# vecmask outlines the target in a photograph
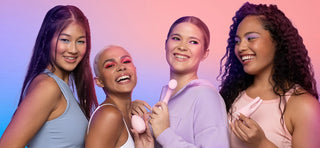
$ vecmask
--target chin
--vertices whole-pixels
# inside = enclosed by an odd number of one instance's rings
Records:
[[[131,86],[133,85],[129,86],[125,86],[119,89],[123,90],[122,91],[127,93],[131,93],[135,87],[135,85]]]
[[[180,65],[182,64],[176,65],[178,64],[174,65],[171,65],[170,68],[172,71],[178,71],[176,72],[180,71],[184,71],[187,70],[186,65]]]
[[[257,73],[251,70],[252,71],[244,69],[245,73],[249,74],[250,75],[256,75]]]

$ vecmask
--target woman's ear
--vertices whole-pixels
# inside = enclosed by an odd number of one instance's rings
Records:
[[[209,53],[209,49],[207,49],[204,54],[201,60],[202,61],[206,59],[208,57]]]
[[[105,86],[103,84],[99,77],[94,77],[94,81],[96,85],[102,88]]]
[[[167,44],[168,38],[167,40],[166,38],[165,42],[164,46],[165,44],[164,50],[167,51]]]

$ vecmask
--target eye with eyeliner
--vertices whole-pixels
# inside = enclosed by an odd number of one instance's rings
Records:
[[[174,36],[170,38],[173,40],[178,41],[181,39],[178,37]]]
[[[250,41],[254,39],[259,38],[259,35],[256,33],[251,33],[246,36],[246,40]]]
[[[122,58],[122,63],[131,63],[133,61],[129,58],[127,57],[123,59]]]
[[[82,44],[87,43],[83,40],[79,40],[78,42],[77,40],[77,44]]]
[[[194,40],[190,41],[191,44],[199,44],[199,42]]]
[[[114,66],[115,66],[115,62],[110,62],[106,63],[107,64],[103,67],[107,68],[110,68]]]
[[[242,40],[238,37],[234,37],[236,38],[234,40],[236,44],[240,43],[241,41]]]
[[[61,41],[65,43],[69,43],[71,42],[67,39],[63,38],[59,38],[59,41]]]

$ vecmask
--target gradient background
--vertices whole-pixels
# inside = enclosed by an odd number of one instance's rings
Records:
[[[182,0],[103,0],[105,1],[93,0],[89,2],[82,0],[61,0],[57,1],[49,0],[31,0],[18,2],[17,0],[1,0],[0,5],[0,65],[1,69],[0,74],[0,136],[4,132],[18,103],[20,91],[31,55],[35,40],[46,12],[54,6],[60,4],[71,4],[80,8],[88,18],[90,23],[92,39],[92,47],[91,62],[98,51],[107,45],[114,44],[122,46],[132,54],[134,62],[137,68],[138,82],[133,94],[133,99],[138,99],[145,100],[152,106],[157,102],[160,95],[161,87],[167,83],[169,79],[169,68],[165,59],[165,54],[164,45],[167,33],[171,24],[179,17],[187,15],[193,15],[198,17],[204,21],[208,26],[211,32],[210,56],[200,65],[199,73],[199,77],[210,80],[215,86],[219,86],[220,82],[215,79],[219,73],[219,62],[225,51],[227,37],[231,23],[231,19],[235,13],[245,1],[243,0],[200,0],[196,1]],[[318,92],[320,92],[320,61],[319,57],[320,15],[319,2],[316,0],[256,0],[249,2],[258,3],[277,4],[280,9],[287,15],[298,29],[309,52],[314,67],[316,80],[318,81]],[[104,101],[105,96],[101,88],[96,87],[97,94],[99,102]]]

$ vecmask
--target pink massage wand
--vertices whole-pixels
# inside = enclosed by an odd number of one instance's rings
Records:
[[[167,104],[168,104],[168,102],[171,96],[173,91],[177,86],[177,81],[175,79],[171,79],[168,84],[168,89],[167,90],[164,98],[163,101],[164,102]]]
[[[137,115],[133,115],[131,121],[132,126],[138,133],[142,133],[146,130],[146,126],[144,121],[141,117]],[[168,84],[168,88],[165,96],[163,100],[163,102],[165,102],[167,104],[169,100],[173,90],[175,89],[177,85],[177,81],[175,79],[171,79]]]
[[[263,101],[264,100],[260,99],[260,97],[256,97],[254,100],[239,110],[238,110],[236,114],[238,117],[239,113],[240,113],[246,116],[246,117],[250,117],[251,116],[253,112],[255,112],[262,103]]]

